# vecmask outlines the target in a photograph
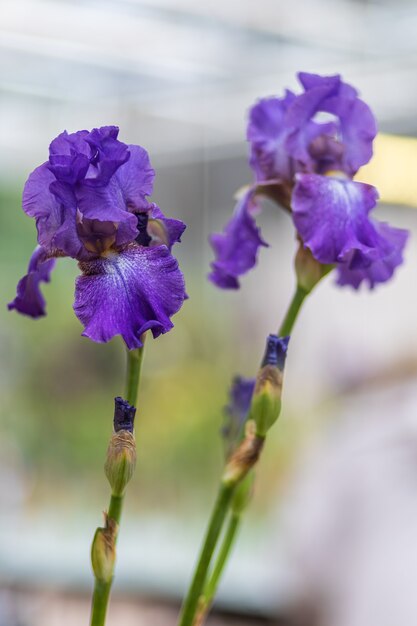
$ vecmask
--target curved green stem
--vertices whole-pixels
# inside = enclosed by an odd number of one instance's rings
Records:
[[[235,489],[235,485],[225,484],[222,481],[217,498],[208,526],[203,544],[192,581],[189,590],[182,607],[179,622],[179,626],[192,626],[201,594],[207,578],[207,573],[212,559],[213,553],[218,541]]]
[[[125,399],[132,405],[136,406],[142,365],[143,360],[144,346],[136,350],[127,351],[127,363],[125,393]],[[104,626],[109,602],[111,588],[113,580],[113,575],[109,581],[105,581],[95,577],[94,590],[92,600],[90,626]],[[113,541],[113,550],[116,544],[123,506],[124,496],[111,494],[107,516],[109,520],[113,520],[116,524],[116,529]],[[144,335],[141,340],[144,341]]]
[[[217,591],[217,589],[222,573],[235,541],[239,527],[240,527],[241,515],[233,512],[230,517],[229,523],[221,546],[219,552],[213,571],[208,581],[204,591],[204,598],[205,602],[209,607]]]
[[[285,337],[291,334],[295,323],[303,303],[305,299],[308,294],[303,288],[297,285],[296,290],[291,301],[287,311],[284,319],[277,333],[279,337]]]

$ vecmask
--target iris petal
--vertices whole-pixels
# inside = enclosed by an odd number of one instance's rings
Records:
[[[48,257],[46,251],[41,247],[37,247],[32,254],[29,264],[27,273],[19,282],[17,286],[17,294],[14,300],[8,304],[8,309],[17,311],[36,319],[45,315],[45,300],[40,290],[40,282],[50,282],[50,275],[54,267],[56,260]]]
[[[119,333],[130,350],[142,346],[141,336],[146,330],[151,330],[154,338],[170,330],[173,326],[170,317],[179,310],[185,298],[184,279],[177,262],[166,246],[149,248],[132,244],[122,252],[79,264],[84,275],[77,277],[74,308],[76,314],[85,327],[83,335],[97,342],[106,342]]]
[[[124,228],[129,231],[130,241],[134,240],[137,235],[136,222],[135,216],[126,209],[126,205],[121,188],[115,176],[114,175],[106,186],[92,187],[82,184],[75,191],[78,208],[85,217],[92,220],[97,219],[103,221],[110,221],[123,224]]]
[[[378,246],[378,236],[374,227],[368,216],[369,211],[375,206],[378,195],[377,190],[369,185],[348,180],[343,180],[312,174],[299,175],[296,176],[297,181],[292,197],[293,219],[298,232],[304,243],[311,251],[314,257],[322,263],[327,264],[337,263],[343,261],[348,253],[355,251],[362,254],[368,254]]]
[[[368,162],[372,155],[372,143],[377,131],[375,119],[368,105],[358,98],[358,93],[354,88],[342,81],[340,75],[324,76],[299,72],[298,77],[304,90],[299,96],[289,92],[282,98],[266,98],[259,101],[250,112],[247,137],[251,145],[250,164],[255,172],[258,181],[275,178],[291,181],[296,172],[313,172],[321,174],[334,169],[341,170],[351,177],[356,173],[360,166]],[[320,116],[332,117],[330,120],[321,120]]]
[[[119,131],[119,128],[115,126],[107,126],[99,128],[94,128],[85,138],[85,140],[91,148],[91,154],[90,165],[83,184],[94,187],[105,186],[118,169],[130,159],[130,153],[127,145],[117,139]]]
[[[23,209],[27,215],[36,219],[38,234],[38,241],[41,246],[45,247],[49,247],[56,232],[62,223],[62,216],[61,205],[58,199],[50,190],[50,185],[56,180],[54,174],[48,169],[48,163],[44,163],[35,169],[29,176],[24,188],[22,200]]]
[[[288,90],[283,98],[272,97],[263,99],[253,106],[250,112],[247,133],[247,138],[250,143],[250,164],[256,175],[258,182],[276,178],[283,180],[291,179],[293,174],[291,159],[285,148],[285,144],[289,130],[285,122],[287,112],[296,97]]]
[[[349,85],[342,83],[338,95],[328,99],[323,104],[323,111],[339,117],[339,132],[344,150],[341,165],[343,170],[352,177],[361,166],[369,162],[373,153],[373,141],[377,133],[377,128],[374,116],[368,105],[358,97],[356,91]]]
[[[119,184],[120,189],[123,196],[125,208],[132,211],[143,210],[148,209],[150,205],[146,197],[152,195],[153,189],[153,183],[155,176],[155,172],[151,165],[147,151],[142,147],[135,145],[129,145],[130,157],[128,161],[117,171],[115,177]]]
[[[338,266],[338,278],[337,283],[342,286],[349,285],[356,289],[363,283],[368,283],[370,288],[374,288],[376,284],[388,281],[393,275],[395,270],[403,261],[403,251],[409,235],[408,231],[392,227],[385,223],[375,222],[373,223],[378,235],[378,247],[372,257],[367,261],[366,257],[358,262],[353,256]]]
[[[256,381],[254,378],[247,379],[241,376],[234,376],[231,387],[229,391],[229,404],[224,408],[225,420],[222,430],[222,434],[227,447],[228,455],[232,451],[239,438],[244,424],[248,416]]]
[[[353,176],[361,166],[368,162],[372,155],[372,144],[377,132],[375,119],[368,105],[359,98],[356,89],[341,80],[340,76],[322,76],[300,72],[298,77],[305,90],[296,100],[287,118],[287,123],[297,129],[292,136],[292,145],[288,147],[295,158],[300,158],[299,150],[305,149],[305,156],[312,138],[306,135],[306,129],[316,115],[326,113],[335,117],[334,127],[321,123],[315,125],[318,130],[317,136],[334,136],[343,148],[343,152],[336,167],[343,170],[348,176]]]
[[[216,256],[215,260],[212,264],[212,271],[208,278],[219,287],[229,289],[239,289],[238,277],[244,274],[255,266],[259,247],[269,245],[262,239],[259,229],[256,225],[253,215],[258,209],[256,202],[254,189],[250,189],[238,203],[234,214],[222,233],[212,235],[210,241]]]

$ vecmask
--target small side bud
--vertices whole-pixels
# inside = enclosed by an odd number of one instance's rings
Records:
[[[106,524],[104,528],[97,528],[96,532],[94,536],[91,551],[91,562],[95,578],[106,583],[111,582],[113,575],[116,556],[115,546],[115,542],[117,531],[117,525],[115,521],[110,519],[106,516],[105,520]]]
[[[281,406],[281,399],[283,378],[283,374],[289,341],[289,337],[281,338],[275,335],[269,335],[263,360],[257,376],[255,388],[252,400],[250,416],[254,421],[256,425],[256,432],[261,437],[265,437],[267,432],[279,417]]]
[[[105,472],[114,496],[122,496],[127,486],[133,475],[136,463],[136,447],[133,432],[134,418],[136,409],[121,398],[115,398],[114,427],[115,431],[111,438],[107,452],[107,456],[105,466]]]
[[[333,269],[334,265],[325,265],[316,260],[309,249],[305,247],[300,240],[298,249],[295,258],[295,269],[298,287],[305,291],[306,293],[310,293],[317,283],[327,274]]]

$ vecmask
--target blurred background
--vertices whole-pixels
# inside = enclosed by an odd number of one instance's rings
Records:
[[[270,248],[261,250],[258,268],[244,279],[238,293],[219,292],[205,279],[212,255],[207,240],[209,233],[220,229],[231,214],[234,191],[251,180],[245,135],[247,110],[256,99],[296,86],[295,72],[339,73],[358,88],[375,113],[386,137],[377,144],[375,162],[357,178],[378,184],[383,194],[377,217],[412,231],[404,263],[393,281],[371,292],[336,288],[330,275],[306,304],[293,335],[286,373],[283,414],[272,432],[258,473],[254,498],[209,624],[295,624],[329,626],[386,626],[417,623],[417,600],[412,586],[417,576],[417,257],[417,139],[417,3],[413,0],[239,0],[199,2],[186,0],[0,0],[0,250],[3,305],[0,309],[0,626],[76,626],[88,623],[91,582],[89,544],[109,499],[102,466],[112,425],[113,396],[123,393],[125,357],[120,340],[97,346],[80,336],[82,329],[72,310],[76,262],[60,259],[50,285],[44,287],[49,316],[37,322],[6,311],[35,243],[35,225],[21,210],[21,192],[28,173],[47,158],[48,144],[58,133],[109,124],[120,125],[120,140],[145,146],[157,172],[154,198],[166,214],[186,221],[188,228],[176,253],[186,277],[189,299],[174,320],[175,330],[147,345],[137,422],[138,466],[127,497],[109,625],[172,624],[194,562],[224,457],[219,434],[231,376],[255,374],[266,335],[278,328],[293,289],[294,232],[289,218],[267,203],[259,222]]]

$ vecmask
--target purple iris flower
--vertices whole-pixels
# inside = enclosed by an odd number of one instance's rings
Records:
[[[356,90],[342,81],[340,76],[321,76],[313,74],[298,73],[303,92],[297,95],[287,90],[283,98],[273,97],[261,100],[250,110],[247,137],[250,144],[250,164],[257,180],[245,194],[246,202],[238,207],[222,235],[212,235],[211,242],[216,256],[210,278],[218,287],[233,288],[239,287],[238,278],[255,265],[259,246],[266,245],[255,222],[253,209],[260,195],[269,195],[290,211],[300,239],[320,263],[338,267],[338,284],[358,288],[362,282],[367,282],[371,288],[390,279],[396,268],[403,260],[402,254],[409,232],[376,221],[369,215],[378,200],[377,190],[369,185],[353,181],[354,176],[360,167],[368,162],[372,155],[372,143],[377,131],[373,115],[369,107],[359,98]]]
[[[172,329],[171,316],[179,310],[186,296],[183,276],[171,251],[173,245],[179,241],[185,227],[182,221],[167,218],[157,206],[148,200],[153,190],[154,173],[147,152],[140,146],[125,144],[118,140],[118,127],[110,126],[71,134],[63,132],[50,145],[49,160],[34,170],[26,182],[23,194],[23,210],[36,220],[39,244],[31,258],[27,274],[18,284],[16,298],[8,307],[35,318],[45,315],[45,302],[40,290],[40,283],[49,281],[56,257],[68,256],[78,260],[82,275],[76,279],[74,311],[85,327],[83,334],[96,342],[105,342],[120,333],[129,349],[141,347],[141,334],[150,329],[155,337]]]

